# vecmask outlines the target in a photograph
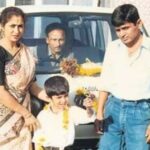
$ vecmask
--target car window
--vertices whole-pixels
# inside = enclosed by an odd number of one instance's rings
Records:
[[[115,31],[111,24],[110,20],[111,14],[107,14],[93,13],[90,12],[86,13],[69,12],[63,13],[55,12],[51,13],[49,9],[49,13],[40,12],[32,14],[28,14],[27,18],[25,34],[22,40],[30,49],[35,57],[37,61],[36,70],[36,79],[39,86],[43,87],[45,80],[51,76],[56,75],[60,75],[66,77],[68,81],[70,86],[70,90],[69,95],[70,105],[75,105],[74,99],[79,90],[85,89],[89,91],[94,94],[97,101],[98,93],[99,93],[100,79],[99,77],[101,72],[101,68],[104,56],[105,50],[109,42],[115,39],[116,37]],[[54,22],[62,23],[66,28],[66,43],[64,47],[64,51],[69,51],[77,61],[78,65],[80,68],[80,74],[74,76],[68,75],[68,72],[62,72],[62,66],[54,67],[50,66],[49,53],[45,38],[45,29],[47,25]],[[93,132],[93,124],[88,124],[76,127],[76,139],[88,139],[95,138],[99,139],[99,135]],[[32,111],[35,117],[42,108],[44,104],[40,101],[32,97]],[[39,104],[40,102],[43,104]],[[72,70],[69,71],[72,72]]]
[[[27,18],[26,27],[27,29],[24,34],[24,38],[27,39],[32,39],[45,38],[45,31],[44,31],[47,25],[54,22],[61,22],[60,18],[59,17],[55,17],[51,16],[52,17],[42,16],[28,16]]]
[[[114,37],[114,30],[112,30],[112,27],[110,23],[110,16],[105,15],[101,16],[96,14],[74,14],[76,15],[69,13],[71,14],[61,13],[62,14],[56,13],[58,14],[53,14],[31,15],[27,17],[27,21],[26,26],[27,29],[22,40],[23,42],[29,46],[34,55],[37,59],[37,73],[41,74],[44,73],[55,73],[60,72],[60,69],[50,68],[48,69],[49,66],[49,62],[47,62],[48,53],[48,48],[45,39],[45,29],[48,24],[55,22],[62,23],[66,28],[66,43],[64,49],[73,53],[73,57],[76,58],[79,64],[85,63],[87,59],[95,63],[102,63],[104,55],[105,50],[109,41],[111,41]]]

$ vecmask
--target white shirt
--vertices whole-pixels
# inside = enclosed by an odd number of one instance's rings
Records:
[[[143,41],[139,49],[131,56],[128,55],[127,47],[119,40],[116,40],[109,44],[108,48],[107,48],[104,60],[102,73],[100,79],[100,90],[109,92],[113,95],[119,98],[128,100],[132,100],[149,99],[150,97],[150,38],[143,36]]]
[[[69,120],[68,129],[64,129],[63,126],[63,120],[62,122],[63,116],[63,112],[57,113],[57,114],[52,112],[50,109],[46,110],[42,110],[38,115],[37,117],[40,122],[41,126],[42,127],[34,132],[33,141],[34,143],[38,143],[39,136],[40,137],[44,137],[44,139],[43,146],[46,147],[50,146],[63,148],[69,145],[72,145],[74,141],[75,135],[75,125],[89,123],[94,121],[95,119],[95,115],[94,115],[90,117],[88,116],[87,111],[79,107],[75,106],[71,106],[69,109]]]

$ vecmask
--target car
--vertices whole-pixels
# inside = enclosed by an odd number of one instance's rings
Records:
[[[86,62],[87,57],[90,61],[101,65],[103,58],[108,42],[115,39],[116,35],[114,29],[111,25],[110,19],[112,10],[104,8],[98,8],[78,6],[70,6],[66,5],[62,7],[61,5],[53,6],[55,5],[45,5],[43,6],[38,6],[34,8],[30,6],[28,9],[24,9],[27,14],[27,18],[26,31],[22,40],[26,45],[30,46],[30,48],[38,60],[44,60],[48,55],[46,47],[45,49],[46,44],[45,39],[45,34],[44,30],[47,25],[54,22],[59,22],[63,24],[67,27],[67,36],[66,43],[68,49],[72,50],[79,64],[84,64],[82,63]],[[98,95],[99,79],[99,74],[91,76],[78,76],[72,77],[68,75],[64,74],[65,77],[66,75],[70,85],[70,95],[71,104],[74,104],[74,99],[76,92],[79,88],[85,88],[93,92]],[[93,123],[82,125],[76,126],[76,138],[75,144],[77,141],[81,141],[94,140],[93,145],[84,144],[79,146],[80,148],[91,147],[96,147],[96,142],[94,142],[99,140],[99,135],[95,133]],[[43,63],[39,63],[37,66],[36,75],[37,81],[42,87],[45,80],[49,77],[53,75],[57,75],[62,74],[57,70],[48,69],[48,65],[43,65]],[[32,109],[35,116],[39,111],[43,105],[40,104],[39,110],[37,109],[38,101],[32,99]],[[79,145],[78,143],[75,145]]]
[[[117,38],[114,27],[111,24],[111,16],[113,9],[96,6],[73,5],[69,3],[63,4],[45,4],[39,3],[32,5],[19,5],[23,4],[23,0],[19,0],[21,1],[17,1],[16,6],[20,7],[27,15],[26,29],[24,37],[20,40],[28,46],[37,60],[36,79],[39,85],[43,86],[45,80],[49,77],[55,75],[61,75],[67,77],[70,85],[70,96],[71,105],[75,105],[74,100],[78,90],[83,88],[95,94],[96,97],[98,97],[98,93],[100,82],[99,83],[100,75],[100,71],[95,74],[85,74],[73,76],[73,77],[65,73],[60,70],[50,69],[43,63],[42,65],[40,60],[44,61],[48,54],[46,46],[45,37],[45,29],[47,25],[51,23],[56,22],[64,24],[67,30],[66,48],[70,50],[74,53],[74,57],[80,65],[89,63],[95,64],[101,68],[107,44],[111,41]],[[98,141],[101,135],[96,134],[94,130],[94,123],[88,123],[90,124],[78,125],[76,128],[76,135],[75,140],[74,149],[88,148],[95,149]],[[35,117],[45,104],[43,102],[39,101],[34,97],[32,97],[32,111]],[[4,8],[2,7],[0,11]]]

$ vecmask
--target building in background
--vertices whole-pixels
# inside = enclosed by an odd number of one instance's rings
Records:
[[[140,15],[141,18],[143,22],[146,29],[147,29],[149,36],[150,34],[150,5],[149,0],[135,0],[137,1],[133,0],[101,0],[100,3],[101,6],[104,7],[109,7],[114,8],[122,4],[126,4],[129,3],[134,5],[138,8]]]
[[[117,7],[117,6],[122,4],[129,3],[133,4],[138,8],[141,18],[143,21],[145,27],[148,32],[149,36],[150,34],[150,5],[149,0],[130,0],[0,0],[0,7],[4,7],[10,5],[11,7],[14,3],[17,7],[17,5],[38,5],[45,4],[43,5],[50,4],[62,4],[67,5],[65,4],[74,5],[85,5],[90,7],[90,6],[94,7],[92,6],[110,7],[113,8]]]
[[[49,4],[53,4],[60,5],[64,4],[64,5],[68,4],[73,5],[80,5],[93,6],[97,6],[97,4],[101,1],[99,0],[0,0],[0,7],[4,7],[6,6],[15,4],[16,5],[34,5],[38,4],[36,5],[42,4],[44,5]]]

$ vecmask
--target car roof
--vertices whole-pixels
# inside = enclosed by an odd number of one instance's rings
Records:
[[[45,5],[28,5],[16,6],[22,9],[25,13],[30,14],[37,13],[35,14],[40,13],[47,13],[64,12],[81,13],[93,13],[102,14],[100,13],[107,14],[111,14],[113,10],[112,8],[98,7],[82,6],[74,5],[76,6],[70,5],[72,6],[68,5],[56,5],[49,4]],[[0,12],[5,8],[7,7],[1,7],[0,10]]]

